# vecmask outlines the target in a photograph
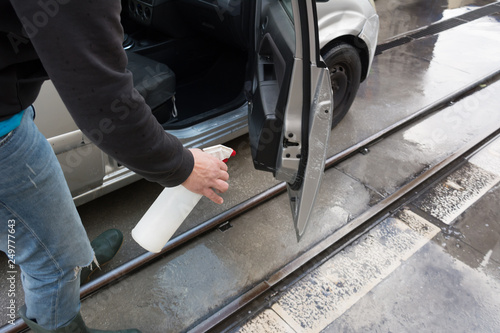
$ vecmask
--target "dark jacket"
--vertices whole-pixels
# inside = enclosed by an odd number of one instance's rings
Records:
[[[78,127],[101,149],[121,163],[149,180],[157,182],[165,186],[174,186],[183,182],[191,173],[194,163],[192,155],[174,136],[167,134],[152,115],[149,107],[133,86],[132,74],[126,70],[127,57],[122,47],[123,29],[120,23],[121,4],[119,0],[0,0],[0,120],[4,120],[32,104],[38,94],[43,81],[50,78]],[[43,110],[39,110],[39,116],[43,117]]]

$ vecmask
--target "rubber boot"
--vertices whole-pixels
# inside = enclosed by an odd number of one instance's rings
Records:
[[[114,257],[119,250],[123,242],[123,235],[120,230],[114,229],[109,229],[101,234],[95,239],[91,243],[98,265],[90,265],[90,267],[86,267],[81,270],[80,283],[81,285],[89,281],[91,274],[95,272],[97,269],[106,264]]]
[[[45,329],[26,317],[26,307],[24,304],[19,310],[19,314],[32,331],[36,333],[93,333],[107,333],[105,332],[114,333],[141,333],[141,331],[134,329],[130,329],[115,331],[108,331],[93,329],[88,328],[85,324],[82,318],[80,312],[68,325],[59,328],[55,330],[49,330]]]

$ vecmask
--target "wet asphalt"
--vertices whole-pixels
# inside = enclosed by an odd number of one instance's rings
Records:
[[[237,332],[462,332],[497,332],[500,328],[500,322],[498,318],[500,283],[500,232],[498,203],[500,192],[500,138],[488,145],[397,210],[370,231],[294,284],[280,290],[279,295],[260,312],[243,325]]]
[[[424,193],[404,210],[386,220],[359,241],[334,258],[332,262],[304,279],[297,289],[310,290],[304,295],[293,289],[263,315],[272,318],[263,320],[283,329],[261,328],[258,316],[241,331],[362,332],[417,331],[440,332],[500,332],[500,273],[499,174],[492,163],[500,150],[497,145],[483,149],[489,153],[468,162],[463,169]],[[479,92],[464,99],[371,147],[369,154],[357,156],[326,172],[310,226],[301,242],[296,241],[286,195],[282,195],[232,221],[232,227],[224,232],[216,230],[167,255],[83,302],[82,312],[89,325],[103,329],[137,327],[144,332],[181,332],[227,303],[301,253],[413,179],[424,170],[436,164],[482,133],[500,127],[499,83],[491,83]],[[333,132],[329,145],[329,156],[337,153],[408,116],[500,69],[500,27],[498,14],[484,17],[451,29],[385,51],[375,58],[369,78],[364,82],[348,115]],[[78,208],[90,239],[109,228],[120,228],[125,236],[125,243],[118,255],[99,275],[145,252],[130,238],[130,232],[162,189],[155,184],[140,181]],[[460,15],[492,1],[376,1],[381,21],[380,43],[440,20]],[[179,234],[275,184],[271,175],[253,170],[247,136],[225,144],[237,150],[237,155],[229,161],[230,189],[224,196],[226,202],[218,207],[203,198],[179,230]],[[430,231],[426,233],[412,227],[415,218]],[[6,289],[5,269],[0,267],[1,291]],[[6,323],[5,299],[2,295],[1,323]],[[329,289],[309,289],[308,281]],[[22,303],[22,291],[16,295]]]

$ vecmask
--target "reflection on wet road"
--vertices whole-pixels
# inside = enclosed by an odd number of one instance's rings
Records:
[[[448,18],[459,15],[465,11],[469,11],[478,7],[484,6],[492,3],[492,0],[429,0],[425,1],[415,0],[404,1],[394,0],[382,0],[376,2],[377,9],[380,19],[379,43],[384,43],[387,39],[391,39],[402,34],[424,27],[441,20],[444,18]]]
[[[500,69],[498,58],[500,51],[500,15],[496,14],[482,17],[478,19],[434,35],[430,35],[387,50],[375,58],[369,77],[360,87],[357,98],[346,117],[332,133],[329,147],[329,154],[333,155],[366,138],[394,123],[460,90]],[[471,11],[474,7],[449,9],[441,7],[439,11],[433,11],[424,5],[425,17],[438,15],[440,18],[460,15],[465,11]],[[397,9],[408,13],[407,5],[401,6]],[[417,14],[424,9],[418,6]],[[380,22],[382,29],[387,23]],[[412,1],[415,6],[420,1]],[[427,24],[432,23],[424,20]]]

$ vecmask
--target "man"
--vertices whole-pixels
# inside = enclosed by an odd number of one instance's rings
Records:
[[[50,146],[33,123],[34,110],[31,106],[39,92],[43,79],[50,78],[79,128],[105,152],[133,171],[164,186],[183,185],[191,191],[202,194],[217,203],[222,203],[222,199],[216,192],[225,192],[228,187],[227,165],[200,150],[188,150],[174,137],[165,133],[142,98],[134,88],[131,73],[126,70],[127,58],[122,46],[123,32],[120,22],[120,0],[0,0],[0,226],[0,248],[21,267],[23,287],[25,291],[25,306],[20,309],[20,314],[34,332],[96,332],[86,327],[79,313],[79,276],[81,269],[92,264],[94,254],[73,203],[58,162]],[[133,101],[128,108],[113,108],[118,101]],[[43,117],[43,110],[39,110],[38,116]],[[15,251],[8,252],[13,247],[15,241]]]

